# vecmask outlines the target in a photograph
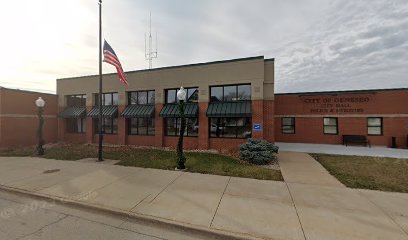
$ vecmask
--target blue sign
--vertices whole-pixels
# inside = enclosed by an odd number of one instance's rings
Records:
[[[262,131],[262,124],[260,123],[254,123],[254,131],[257,132]]]

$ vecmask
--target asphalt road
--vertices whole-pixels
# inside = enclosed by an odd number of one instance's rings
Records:
[[[11,239],[15,240],[19,239],[24,240],[81,240],[85,239],[90,240],[110,240],[114,239],[125,240],[141,239],[145,240],[170,239],[184,239],[188,240],[197,239],[214,239],[214,236],[207,236],[194,232],[184,230],[166,225],[142,222],[138,222],[132,219],[111,215],[93,210],[70,206],[59,202],[46,201],[29,197],[25,195],[12,193],[0,190],[0,239],[5,240]]]

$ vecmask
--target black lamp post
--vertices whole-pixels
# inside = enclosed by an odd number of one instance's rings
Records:
[[[43,109],[45,105],[45,101],[40,97],[35,101],[35,103],[38,109],[38,113],[39,125],[37,132],[38,140],[37,151],[38,155],[42,155],[44,154],[44,150],[43,146],[44,142],[43,137],[43,126],[44,122],[43,113]]]
[[[185,165],[186,159],[183,153],[183,139],[186,126],[186,120],[184,114],[184,105],[186,98],[186,91],[182,86],[179,91],[178,89],[177,96],[177,97],[179,101],[178,107],[179,105],[179,113],[181,121],[181,124],[179,134],[179,138],[177,146],[177,165],[176,170],[184,170],[186,169]]]

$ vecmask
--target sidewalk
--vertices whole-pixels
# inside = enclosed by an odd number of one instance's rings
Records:
[[[281,239],[325,239],[403,239],[408,240],[408,212],[406,207],[408,202],[408,194],[386,193],[371,191],[361,191],[340,187],[325,187],[311,184],[278,182],[159,170],[117,166],[102,164],[52,160],[36,158],[10,158],[0,157],[0,183],[3,188],[12,189],[50,198],[62,198],[89,206],[125,213],[136,217],[155,219],[189,228],[193,228],[246,238]]]
[[[369,147],[353,146],[333,145],[329,144],[317,144],[295,143],[287,143],[279,142],[275,144],[279,147],[279,151],[301,152],[308,153],[318,153],[340,155],[345,155],[366,156],[379,157],[402,158],[408,158],[408,149],[396,149],[383,147],[373,146],[370,149]]]
[[[334,187],[345,188],[345,186],[334,177],[322,166],[314,159],[309,155],[304,153],[288,152],[282,152],[280,151],[278,155],[279,163],[281,172],[284,178],[287,183],[298,183]]]

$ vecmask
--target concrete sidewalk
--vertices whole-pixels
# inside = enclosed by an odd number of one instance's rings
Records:
[[[286,182],[291,183],[298,183],[315,185],[336,187],[340,187],[345,188],[345,186],[334,177],[322,166],[314,159],[308,154],[303,153],[291,152],[279,152],[278,156],[280,168],[282,174]]]
[[[279,151],[301,152],[306,153],[318,153],[340,155],[345,155],[366,156],[379,157],[402,158],[408,158],[408,149],[396,149],[384,147],[372,146],[370,149],[369,147],[353,146],[334,145],[328,144],[317,144],[295,143],[289,143],[277,142],[276,145],[280,147]]]
[[[179,225],[185,227],[245,238],[282,239],[394,239],[408,239],[408,214],[406,206],[408,205],[408,194],[385,193],[372,191],[361,191],[340,187],[329,187],[309,184],[268,181],[149,169],[106,165],[102,164],[51,160],[36,158],[2,158],[0,160],[0,182],[3,188],[12,189],[55,199],[59,198],[98,208],[127,214],[140,218],[153,219]]]

